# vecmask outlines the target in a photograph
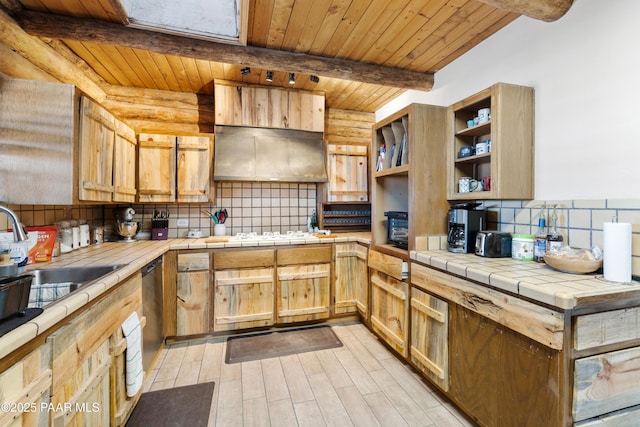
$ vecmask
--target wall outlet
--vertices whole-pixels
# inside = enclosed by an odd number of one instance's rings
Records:
[[[187,219],[178,219],[177,222],[177,227],[188,227],[189,225],[189,220]]]

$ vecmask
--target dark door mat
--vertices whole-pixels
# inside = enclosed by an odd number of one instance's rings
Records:
[[[145,426],[166,427],[173,426],[178,427],[187,426],[192,427],[207,426],[214,388],[214,382],[198,384],[143,393],[126,424],[127,427]]]
[[[229,364],[282,356],[299,353],[315,351],[332,348],[342,347],[342,343],[329,326],[320,326],[322,327],[304,328],[292,330],[271,332],[239,337],[232,337],[227,340],[227,344],[225,362]]]

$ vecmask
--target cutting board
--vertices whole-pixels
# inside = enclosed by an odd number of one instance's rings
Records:
[[[205,243],[215,243],[228,242],[230,238],[230,236],[210,236],[205,239]]]

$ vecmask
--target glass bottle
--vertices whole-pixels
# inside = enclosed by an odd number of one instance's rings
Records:
[[[563,237],[557,230],[557,221],[558,217],[556,211],[556,205],[554,205],[554,209],[551,218],[551,227],[548,234],[546,238],[547,242],[546,248],[547,252],[555,251],[559,251],[562,246],[563,242]]]
[[[542,208],[538,222],[538,230],[535,235],[534,246],[534,260],[540,263],[544,263],[544,255],[546,252],[547,238],[546,222],[543,211]]]

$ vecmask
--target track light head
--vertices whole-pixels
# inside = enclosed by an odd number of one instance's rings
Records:
[[[266,76],[266,81],[271,82],[273,81],[273,71],[267,71]]]
[[[310,81],[315,82],[313,83],[318,83],[319,81],[319,77],[315,75],[310,75],[309,77]]]
[[[242,76],[244,76],[250,73],[251,71],[250,67],[245,67],[240,70]]]
[[[293,73],[289,73],[289,84],[295,84],[295,74]]]

